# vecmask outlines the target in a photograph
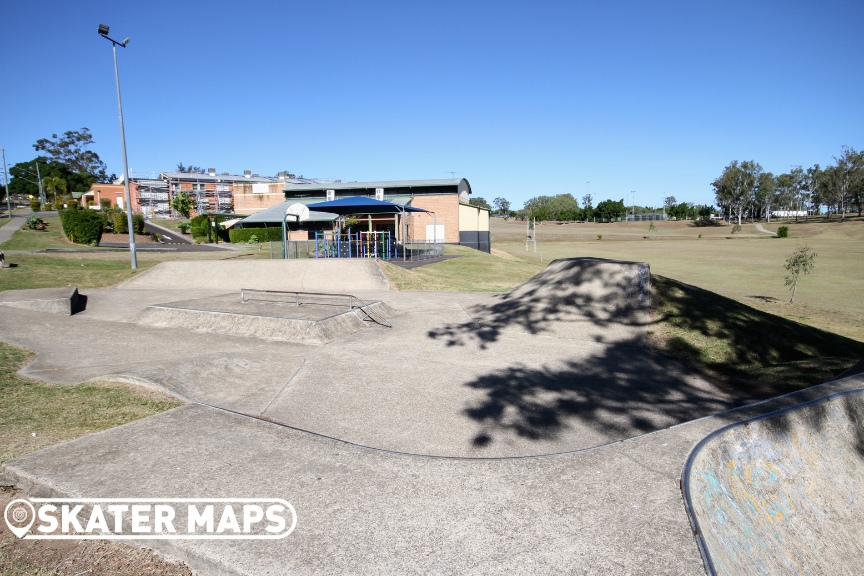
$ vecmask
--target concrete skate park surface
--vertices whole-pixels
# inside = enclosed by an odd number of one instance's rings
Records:
[[[151,545],[186,562],[202,574],[331,573],[701,573],[704,569],[680,494],[681,471],[690,450],[707,434],[731,421],[856,383],[848,379],[766,404],[692,421],[733,407],[735,400],[713,385],[646,351],[648,269],[645,265],[578,259],[554,262],[536,278],[506,294],[402,292],[387,290],[373,261],[351,269],[299,272],[268,263],[264,274],[250,262],[226,261],[194,290],[180,288],[188,272],[153,269],[116,290],[89,290],[86,310],[68,318],[11,308],[0,317],[0,339],[36,350],[38,358],[21,372],[46,381],[72,383],[95,378],[127,380],[168,391],[197,403],[7,462],[6,473],[35,495],[106,497],[279,497],[290,501],[298,511],[298,530],[279,543],[161,541]],[[140,324],[149,305],[239,294],[239,288],[309,290],[325,272],[335,279],[325,291],[348,291],[368,301],[380,300],[390,308],[392,329],[368,321],[359,331],[316,346]],[[71,341],[89,342],[72,356],[59,344]]]

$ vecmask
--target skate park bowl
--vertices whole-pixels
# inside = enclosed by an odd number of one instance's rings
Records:
[[[393,313],[382,301],[365,302],[354,295],[347,294],[241,289],[239,294],[233,293],[148,306],[139,316],[137,322],[147,326],[187,329],[198,332],[258,338],[268,340],[322,345],[341,337],[374,326],[391,327],[387,320]]]
[[[864,504],[860,493],[864,485],[864,388],[833,395],[722,428],[704,439],[693,451],[685,468],[682,485],[691,521],[708,573],[712,575],[802,574],[848,574],[858,571],[849,568],[864,566]]]

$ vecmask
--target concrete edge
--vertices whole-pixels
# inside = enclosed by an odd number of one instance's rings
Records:
[[[835,379],[814,386],[771,398],[706,417],[713,418],[721,414],[744,413],[745,417],[714,429],[697,443],[690,452],[681,473],[680,484],[684,507],[707,574],[713,576],[717,574],[700,525],[693,508],[693,499],[690,489],[690,474],[695,460],[704,447],[708,445],[711,441],[732,429],[775,417],[844,396],[864,393],[864,379],[857,381],[855,377],[864,373],[846,374],[857,367],[864,367],[864,359]],[[791,404],[783,405],[784,401],[791,401]],[[851,386],[843,386],[844,381]],[[689,423],[683,423],[676,426],[683,426]],[[774,408],[771,404],[780,404]]]

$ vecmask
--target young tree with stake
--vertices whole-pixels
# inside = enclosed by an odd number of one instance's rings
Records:
[[[790,274],[785,277],[785,285],[791,287],[792,293],[790,303],[794,302],[794,298],[797,286],[798,279],[801,274],[808,274],[813,270],[815,258],[817,254],[811,250],[808,246],[801,246],[794,253],[787,258],[785,268]]]

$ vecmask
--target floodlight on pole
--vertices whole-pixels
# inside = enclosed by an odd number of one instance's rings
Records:
[[[132,215],[132,207],[130,189],[130,182],[126,146],[125,133],[123,117],[118,65],[116,49],[118,45],[125,48],[131,39],[127,38],[120,42],[108,37],[109,27],[103,24],[99,24],[98,29],[98,34],[112,43],[119,116],[120,130],[124,168],[124,201],[126,205],[127,213],[127,219],[131,265],[131,269],[137,269],[137,260],[134,233],[134,225]]]

